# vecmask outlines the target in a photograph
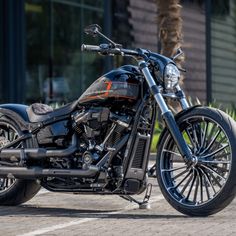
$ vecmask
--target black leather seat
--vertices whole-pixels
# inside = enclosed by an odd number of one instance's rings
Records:
[[[45,104],[37,103],[35,103],[29,106],[26,110],[29,118],[29,121],[33,123],[37,122],[41,122],[49,119],[53,117],[57,117],[68,114],[75,110],[76,106],[77,107],[78,102],[77,100],[64,106],[54,110],[49,106]]]

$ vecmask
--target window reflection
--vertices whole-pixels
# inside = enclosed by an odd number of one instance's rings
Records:
[[[26,18],[27,50],[27,70],[26,75],[27,91],[26,98],[28,104],[37,101],[50,103],[55,102],[65,103],[77,99],[90,83],[91,84],[102,72],[103,68],[102,58],[95,54],[91,54],[81,53],[80,49],[82,42],[93,44],[98,43],[95,39],[87,38],[83,33],[83,27],[94,22],[102,25],[102,1],[96,1],[56,0],[52,1],[38,0],[26,0],[25,6]]]

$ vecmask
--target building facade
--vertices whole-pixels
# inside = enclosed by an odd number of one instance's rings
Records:
[[[68,102],[78,98],[88,85],[101,75],[113,67],[129,62],[120,58],[106,58],[93,54],[81,53],[80,49],[81,43],[93,44],[100,43],[99,39],[86,36],[83,32],[84,27],[92,23],[96,23],[101,25],[105,34],[127,47],[143,47],[155,51],[161,49],[158,40],[158,29],[156,23],[158,11],[155,0],[130,0],[124,1],[112,0],[0,0],[0,28],[2,33],[0,37],[0,102],[23,102],[28,104],[34,102]],[[185,75],[184,87],[188,95],[194,98],[196,97],[203,102],[211,102],[216,100],[220,103],[231,104],[236,104],[236,81],[234,77],[236,68],[236,53],[235,49],[236,37],[236,8],[233,0],[219,1],[205,0],[207,1],[181,0],[183,7],[182,11],[184,40],[183,49],[186,55],[186,61],[184,65],[187,71]]]

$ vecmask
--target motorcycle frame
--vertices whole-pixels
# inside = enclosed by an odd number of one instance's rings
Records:
[[[13,176],[17,178],[25,178],[23,177],[35,178],[47,176],[73,176],[84,177],[95,176],[104,166],[108,166],[112,159],[116,154],[124,145],[128,141],[128,149],[135,145],[126,134],[118,143],[117,147],[113,148],[107,152],[97,164],[92,166],[87,170],[69,170],[45,169],[31,168],[23,167],[27,160],[42,160],[48,157],[67,157],[76,151],[77,144],[77,140],[73,137],[71,145],[68,148],[60,150],[48,150],[44,148],[22,149],[6,149],[18,142],[28,139],[35,139],[34,135],[46,126],[51,125],[60,121],[71,119],[71,114],[61,115],[63,116],[52,117],[44,121],[33,124],[28,123],[19,119],[20,126],[24,127],[29,133],[24,134],[14,141],[0,150],[1,161],[8,161],[10,158],[14,162],[19,162],[20,167],[16,167],[13,172],[12,167],[0,167],[0,177]],[[184,94],[179,85],[176,85],[174,94],[163,93],[163,86],[157,78],[154,78],[150,71],[151,60],[156,61],[164,72],[165,66],[169,63],[174,63],[174,61],[159,54],[152,53],[143,49],[134,50],[122,49],[120,45],[116,44],[101,34],[97,25],[93,26],[88,28],[86,33],[95,35],[97,34],[101,35],[111,43],[111,45],[103,44],[99,46],[91,45],[82,45],[82,50],[95,51],[105,55],[116,55],[129,56],[133,57],[137,60],[139,68],[153,97],[161,112],[161,115],[168,129],[176,143],[180,153],[187,165],[191,165],[195,160],[182,135],[175,120],[173,113],[170,110],[165,100],[165,96],[179,101],[183,110],[187,110],[189,105]],[[144,179],[144,175],[147,171],[147,167],[150,145],[153,134],[153,130],[156,117],[156,112],[154,112],[154,120],[152,120],[152,128],[145,153],[145,158],[142,173],[134,173],[134,175],[130,174],[129,177],[134,179],[136,175],[140,180]],[[131,156],[127,151],[124,162],[126,163],[130,162]],[[126,166],[126,173],[128,173],[128,167]],[[13,154],[14,158],[9,157]]]
[[[68,148],[60,150],[47,150],[43,148],[11,149],[6,149],[17,143],[29,139],[35,139],[35,134],[45,127],[61,121],[70,119],[71,114],[64,116],[65,115],[60,116],[55,119],[53,118],[34,124],[29,124],[21,119],[21,124],[25,127],[30,126],[30,133],[23,134],[19,138],[0,150],[1,151],[0,155],[2,161],[9,161],[9,155],[14,155],[14,161],[19,162],[22,167],[5,167],[0,167],[0,172],[3,177],[10,173],[14,173],[13,176],[19,178],[27,178],[31,179],[49,176],[71,176],[84,177],[95,176],[115,155],[126,142],[127,144],[127,154],[124,158],[124,165],[125,173],[127,173],[129,168],[129,164],[131,161],[132,148],[134,144],[138,118],[139,118],[138,111],[134,123],[134,127],[131,132],[130,137],[125,136],[121,142],[116,148],[117,152],[110,151],[102,158],[96,166],[92,166],[88,171],[75,170],[67,171],[68,172],[53,169],[49,170],[49,169],[29,168],[23,167],[27,160],[42,160],[49,157],[67,157],[75,152],[77,147],[77,141],[75,136],[73,136],[71,145]],[[169,110],[163,97],[168,97],[179,100],[179,101],[182,106],[183,110],[188,109],[186,99],[183,92],[179,87],[175,94],[166,94],[162,95],[159,87],[157,93],[153,96],[155,100],[158,98],[162,114],[169,113],[173,114]],[[149,148],[145,151],[144,166],[142,170],[138,170],[138,175],[140,180],[143,179],[147,169],[147,164],[149,160],[149,154],[150,142],[149,144]],[[144,87],[142,89],[144,96],[140,98],[139,110],[140,110],[145,101],[144,97],[147,96],[147,91],[145,95]],[[156,116],[156,106],[155,109],[152,122],[152,128],[150,140],[152,139]],[[137,177],[137,170],[133,170],[136,172],[135,175],[129,174],[129,177]],[[145,76],[152,78],[151,75],[143,73]],[[153,84],[152,89],[156,86],[156,84]],[[171,116],[167,116],[168,119]]]

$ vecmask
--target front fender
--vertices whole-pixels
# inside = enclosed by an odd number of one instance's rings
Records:
[[[193,106],[192,106],[184,110],[183,110],[175,115],[175,121],[178,123],[179,118],[183,115],[191,111],[197,107],[201,107],[203,105],[195,105]],[[159,145],[159,144],[162,139],[162,138],[167,131],[168,131],[167,127],[165,127],[161,133],[159,137],[159,139],[157,143],[157,149]]]
[[[0,117],[2,117],[4,116],[16,123],[22,131],[30,129],[29,128],[29,119],[26,111],[27,107],[26,105],[14,104],[2,104],[4,105],[0,105]]]

